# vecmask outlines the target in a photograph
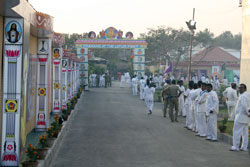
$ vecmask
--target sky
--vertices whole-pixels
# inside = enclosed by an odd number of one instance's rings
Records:
[[[133,32],[135,37],[139,37],[140,33],[146,33],[149,28],[156,28],[160,26],[172,27],[177,29],[182,28],[188,30],[185,22],[192,19],[193,12],[193,8],[195,8],[195,20],[197,23],[197,32],[202,31],[207,28],[217,36],[218,35],[225,31],[230,31],[234,34],[240,33],[242,28],[241,17],[241,8],[238,6],[239,0],[28,0],[36,10],[50,15],[54,17],[54,31],[60,33],[81,33],[93,31],[97,34],[102,30],[104,30],[109,27],[113,27],[124,32],[124,34],[129,31]]]

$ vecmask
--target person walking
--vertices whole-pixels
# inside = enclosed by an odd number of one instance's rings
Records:
[[[123,88],[125,83],[125,75],[123,75],[125,74],[121,75],[120,88]]]
[[[239,87],[240,96],[236,106],[236,112],[233,130],[233,145],[230,150],[233,151],[237,151],[241,150],[243,151],[247,151],[248,143],[249,139],[248,138],[249,133],[248,130],[248,125],[250,122],[250,99],[249,94],[245,91],[247,91],[247,88],[245,84],[240,84]],[[240,146],[240,140],[242,136],[242,145]]]
[[[201,88],[202,90],[198,96],[197,102],[198,102],[197,118],[198,124],[198,132],[197,136],[204,137],[206,137],[207,133],[206,116],[207,105],[206,100],[207,102],[207,96],[206,83],[202,83],[202,87]]]
[[[171,120],[171,122],[178,122],[178,118],[177,120],[178,114],[178,100],[180,93],[180,91],[179,86],[176,85],[176,81],[174,80],[172,80],[172,85],[167,88],[167,90],[169,97],[169,101],[170,107],[169,116]],[[174,112],[174,108],[175,110],[175,115]]]
[[[223,92],[223,96],[226,98],[226,102],[228,110],[228,114],[229,118],[228,120],[234,121],[235,117],[235,108],[238,98],[237,96],[236,85],[237,84],[233,83],[232,82],[231,87],[225,88],[227,89]]]
[[[143,100],[144,100],[144,92],[145,84],[146,84],[144,79],[142,76],[139,82],[140,86],[140,99]]]
[[[208,118],[207,125],[207,136],[206,140],[215,141],[217,141],[217,115],[219,112],[219,102],[217,94],[213,89],[212,84],[207,84],[207,110],[206,114]]]
[[[154,100],[155,86],[154,88],[152,83],[151,85],[149,80],[147,80],[146,86],[144,90],[144,93],[145,103],[148,111],[148,115],[151,115],[152,113],[153,108],[154,104]]]
[[[132,91],[134,96],[137,96],[138,84],[137,76],[135,75],[132,80]]]

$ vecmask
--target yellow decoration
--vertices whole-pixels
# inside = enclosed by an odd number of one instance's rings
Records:
[[[17,100],[6,100],[5,105],[5,111],[8,112],[16,112],[17,110]]]
[[[41,96],[46,96],[46,88],[39,88],[38,91],[38,95]]]

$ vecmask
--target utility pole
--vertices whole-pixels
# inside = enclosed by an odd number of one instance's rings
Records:
[[[193,8],[193,16],[192,20],[190,20],[187,22],[186,23],[189,29],[191,34],[190,35],[190,51],[189,64],[188,77],[188,81],[191,81],[191,70],[192,54],[192,49],[194,34],[195,32],[194,31],[196,28],[196,22],[194,21],[195,15],[195,8]]]

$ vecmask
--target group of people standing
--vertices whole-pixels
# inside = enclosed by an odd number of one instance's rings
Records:
[[[112,85],[112,78],[110,74],[106,73],[104,74],[100,74],[102,75],[96,74],[90,74],[89,77],[89,83],[90,87],[111,87]]]

